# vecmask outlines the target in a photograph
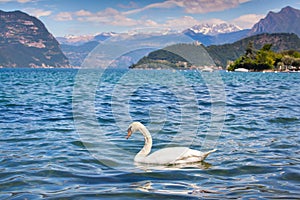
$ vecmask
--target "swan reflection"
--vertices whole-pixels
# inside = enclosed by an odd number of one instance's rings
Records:
[[[148,193],[152,193],[168,195],[168,194],[173,195],[185,195],[197,197],[204,197],[208,195],[206,194],[216,194],[220,192],[216,191],[215,191],[201,187],[195,184],[190,184],[182,182],[162,183],[158,182],[156,183],[152,181],[144,181],[140,182],[134,183],[131,185],[137,190],[141,192]]]
[[[137,168],[142,170],[145,171],[149,172],[153,170],[187,170],[192,169],[190,170],[199,169],[209,169],[212,165],[212,164],[202,161],[203,162],[192,163],[188,163],[169,165],[157,165],[153,164],[141,163],[136,162],[134,163]]]

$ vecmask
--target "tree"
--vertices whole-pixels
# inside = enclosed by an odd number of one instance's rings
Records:
[[[274,69],[274,65],[276,61],[277,57],[275,52],[271,51],[272,44],[266,44],[259,50],[258,51],[253,48],[253,42],[249,42],[249,43],[246,49],[245,54],[235,61],[234,61],[232,65],[229,66],[228,70],[232,70],[232,71],[238,68],[245,68],[249,70],[256,71],[260,71],[265,70]]]
[[[288,67],[292,65],[293,61],[293,58],[290,56],[289,55],[284,55],[286,56],[283,56],[282,61],[286,67],[287,65]]]
[[[245,56],[249,58],[254,59],[256,54],[256,48],[255,50],[253,41],[250,41],[247,46],[246,49]]]
[[[272,51],[271,50],[272,44],[266,44],[257,52],[256,59],[256,70],[273,69],[274,69],[274,65],[276,57],[274,52]]]
[[[271,51],[272,44],[265,44],[262,48],[261,50],[264,51]]]

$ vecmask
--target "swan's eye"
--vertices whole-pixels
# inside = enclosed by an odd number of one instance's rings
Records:
[[[130,126],[127,131],[128,133],[130,131],[131,133],[131,128],[133,127]]]

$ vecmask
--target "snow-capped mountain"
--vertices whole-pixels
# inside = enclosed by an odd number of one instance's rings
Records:
[[[94,35],[81,35],[77,36],[73,35],[67,35],[63,37],[58,37],[56,38],[60,44],[77,45],[81,45],[88,42],[95,41],[99,41],[97,42],[103,41],[107,39],[116,35],[117,35],[116,33],[112,32],[104,32]]]
[[[196,25],[192,27],[185,31],[191,31],[197,34],[202,33],[200,34],[209,35],[216,35],[226,33],[236,32],[241,30],[240,28],[232,24],[223,23],[219,24],[204,24]]]
[[[78,46],[88,42],[95,41],[100,42],[112,37],[118,36],[121,37],[121,36],[126,37],[135,37],[139,36],[142,37],[142,36],[146,37],[160,35],[170,35],[179,33],[178,31],[166,29],[167,30],[161,30],[150,32],[130,31],[132,32],[125,33],[105,32],[93,35],[78,35],[80,36],[68,35],[63,37],[59,37],[55,38],[59,41],[60,44],[74,45]],[[232,24],[223,23],[221,24],[206,24],[196,25],[182,32],[185,34],[190,35],[195,35],[215,36],[221,34],[236,32],[241,30],[240,28]]]

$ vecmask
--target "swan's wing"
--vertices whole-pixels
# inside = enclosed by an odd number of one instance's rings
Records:
[[[186,147],[172,147],[170,148],[165,148],[157,151],[146,157],[140,158],[136,157],[135,162],[140,162],[152,164],[164,164],[162,165],[169,164],[175,164],[188,163],[199,162],[205,159],[207,155],[212,152],[206,153],[205,153],[195,150],[190,149]]]

